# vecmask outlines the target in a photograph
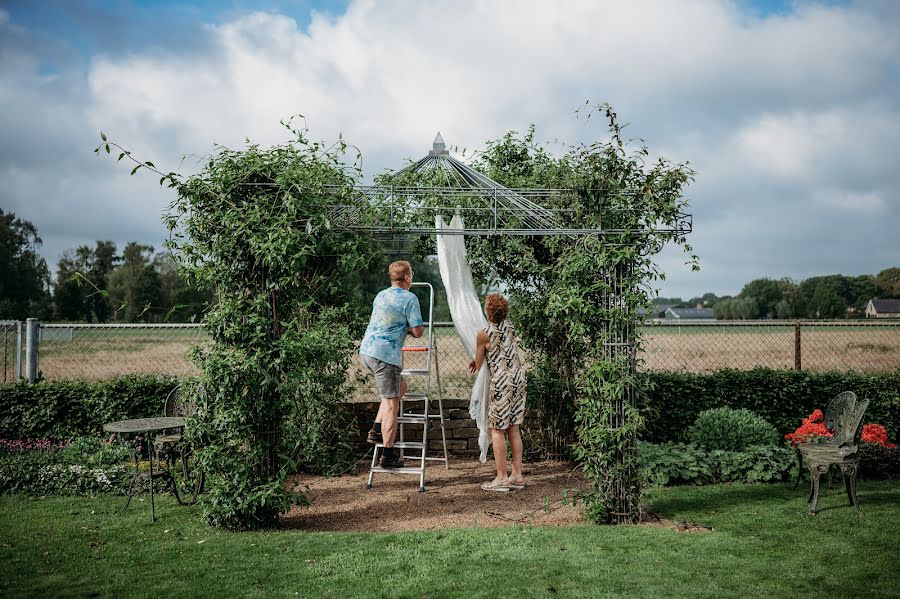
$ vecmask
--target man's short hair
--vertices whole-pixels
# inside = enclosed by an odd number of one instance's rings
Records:
[[[388,271],[389,277],[391,282],[396,282],[404,280],[406,276],[410,275],[412,271],[411,265],[408,261],[402,260],[400,261],[396,261],[390,264]]]
[[[492,323],[499,324],[507,318],[509,310],[509,304],[504,296],[498,293],[491,293],[486,296],[485,301],[485,312],[488,320]]]

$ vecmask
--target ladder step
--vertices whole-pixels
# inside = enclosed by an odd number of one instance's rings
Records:
[[[408,352],[427,352],[431,350],[431,348],[427,346],[403,346],[401,351]]]
[[[401,376],[408,376],[412,375],[419,376],[429,376],[429,369],[405,369],[401,371]]]
[[[398,417],[397,422],[401,423],[422,424],[425,420],[425,416],[421,414],[405,414]],[[440,419],[440,413],[435,414],[429,414],[428,417],[429,420],[435,419]]]
[[[369,469],[373,472],[389,473],[402,474],[422,474],[422,467],[412,467],[390,468],[384,468],[380,466],[376,466]]]
[[[407,393],[403,398],[404,401],[409,401],[429,399],[428,398],[427,394],[421,393]]]
[[[394,442],[394,448],[409,449],[423,449],[425,445],[421,442]],[[385,447],[381,442],[375,446],[380,448]]]

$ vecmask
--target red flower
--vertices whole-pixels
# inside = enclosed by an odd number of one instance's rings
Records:
[[[808,417],[803,419],[802,424],[792,433],[785,435],[785,438],[791,441],[792,447],[821,436],[828,437],[832,437],[832,432],[827,429],[824,424],[824,416],[821,410],[817,409]]]
[[[880,424],[868,424],[863,427],[862,434],[862,441],[881,445],[887,448],[893,448],[897,446],[888,442],[887,432],[884,426]]]
[[[793,447],[817,437],[831,437],[833,433],[825,427],[823,412],[817,408],[808,417],[803,419],[802,424],[792,433],[786,434],[785,438],[790,440]],[[889,443],[886,428],[880,424],[868,424],[863,427],[861,438],[863,442],[878,444],[888,448],[895,448],[896,445]]]

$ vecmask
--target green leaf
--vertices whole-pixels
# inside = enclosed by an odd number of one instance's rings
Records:
[[[101,132],[101,138],[105,143],[107,140],[107,135],[106,137],[105,133]]]

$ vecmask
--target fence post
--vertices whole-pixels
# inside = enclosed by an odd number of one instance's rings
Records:
[[[801,326],[799,321],[795,323],[795,335],[794,366],[795,370],[800,371],[801,369]]]
[[[22,380],[22,363],[23,329],[23,323],[19,320],[17,323],[16,350],[15,381],[17,383]]]
[[[28,318],[26,322],[26,336],[25,375],[28,383],[35,383],[37,378],[38,364],[39,325],[39,321],[34,318]]]

